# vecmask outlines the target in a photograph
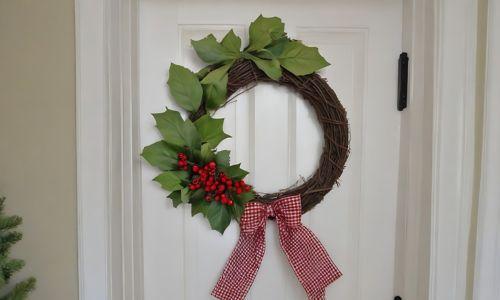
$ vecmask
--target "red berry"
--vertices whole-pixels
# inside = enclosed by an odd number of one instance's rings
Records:
[[[246,187],[245,185],[245,191],[247,191],[247,192],[251,190],[251,186],[247,185]]]
[[[216,201],[219,201],[220,200],[220,196],[218,195],[216,195],[215,198]]]
[[[220,191],[224,191],[225,190],[225,186],[223,185],[218,185],[218,190]]]
[[[231,206],[234,204],[232,200],[228,200],[227,204]]]
[[[241,194],[242,192],[241,188],[237,188],[236,192],[238,193],[236,194]]]
[[[199,171],[199,167],[196,165],[195,164],[192,168],[193,172],[198,173]]]
[[[212,163],[211,161],[208,165],[210,169],[215,169],[216,165],[216,163],[212,161]]]
[[[207,195],[203,198],[207,201],[210,201],[211,199],[212,198],[208,195]]]
[[[240,182],[238,181],[236,182],[235,182],[234,186],[235,184],[235,187],[239,188],[240,186]]]

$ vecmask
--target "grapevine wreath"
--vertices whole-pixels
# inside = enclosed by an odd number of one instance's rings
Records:
[[[168,86],[174,101],[187,112],[188,118],[183,118],[179,112],[167,108],[165,112],[153,114],[163,139],[144,148],[142,155],[149,163],[163,171],[155,179],[163,189],[170,191],[169,197],[175,207],[182,203],[190,203],[193,216],[200,213],[208,219],[212,229],[223,233],[234,217],[240,224],[240,237],[212,293],[217,298],[223,300],[240,300],[244,299],[255,277],[265,251],[265,219],[270,218],[276,220],[279,230],[280,243],[292,268],[311,300],[324,300],[326,286],[340,277],[341,273],[315,235],[300,222],[301,214],[311,209],[320,202],[338,180],[344,168],[349,152],[349,134],[346,112],[331,87],[315,71],[330,65],[319,53],[317,47],[308,47],[300,41],[289,38],[284,31],[284,24],[278,17],[266,18],[261,15],[249,26],[249,45],[241,52],[241,40],[231,29],[219,43],[212,34],[191,44],[200,58],[209,65],[196,73],[179,65],[170,64]],[[269,82],[288,87],[297,93],[312,106],[323,131],[324,144],[318,168],[309,179],[302,183],[271,194],[259,194],[243,180],[248,172],[240,168],[240,164],[231,165],[229,150],[216,151],[218,144],[230,136],[223,132],[223,119],[212,118],[213,112],[241,93],[255,86],[260,82]]]

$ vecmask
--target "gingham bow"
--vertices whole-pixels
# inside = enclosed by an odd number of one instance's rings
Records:
[[[240,222],[240,237],[212,293],[214,297],[223,300],[240,300],[244,299],[253,282],[262,260],[265,250],[265,227],[267,218],[276,218],[279,230],[280,243],[297,277],[304,288],[310,300],[316,300],[325,299],[325,288],[342,275],[329,256],[325,249],[314,234],[301,223],[301,205],[300,194],[279,199],[270,204],[266,204],[255,202],[250,202],[246,206]]]

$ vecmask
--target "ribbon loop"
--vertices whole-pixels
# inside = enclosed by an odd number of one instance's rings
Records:
[[[326,287],[342,275],[340,271],[333,262],[323,246],[314,234],[307,228],[301,224],[301,206],[300,195],[282,198],[270,204],[252,202],[247,204],[240,222],[241,230],[240,238],[227,263],[212,293],[214,297],[223,300],[243,300],[252,284],[259,268],[265,251],[265,225],[267,217],[275,217],[278,224],[280,243],[297,277],[304,288],[310,300],[324,300]]]

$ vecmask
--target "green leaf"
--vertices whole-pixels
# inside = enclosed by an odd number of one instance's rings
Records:
[[[201,147],[201,153],[200,153],[202,161],[205,163],[207,163],[213,161],[215,158],[215,156],[213,152],[209,143],[204,143]]]
[[[259,57],[259,58],[271,60],[277,58],[267,49],[263,49],[256,52],[255,51],[255,56]]]
[[[171,94],[178,105],[187,110],[193,112],[197,111],[201,103],[203,91],[200,83],[196,75],[188,69],[172,63],[169,70],[169,78],[167,83]]]
[[[199,80],[203,79],[204,77],[214,69],[214,67],[213,65],[209,65],[199,70],[196,74]]]
[[[255,193],[252,191],[248,191],[250,192],[240,193],[242,194],[233,193],[234,195],[232,196],[236,198],[239,203],[244,204],[245,204],[254,199],[255,199]]]
[[[201,145],[200,137],[193,123],[188,119],[184,121],[179,112],[167,109],[165,112],[161,113],[153,114],[156,121],[157,127],[167,143],[178,146],[186,146],[195,149],[199,149]]]
[[[187,203],[189,199],[188,195],[189,189],[186,187],[179,190],[175,191],[168,195],[168,199],[169,198],[172,200],[174,208],[175,207],[182,203]]]
[[[238,55],[239,55],[241,46],[241,39],[236,35],[232,29],[226,34],[226,35],[221,42],[221,43],[225,48],[234,53]]]
[[[205,98],[205,105],[208,110],[213,110],[217,108],[221,105],[226,101],[227,90],[228,74],[226,74],[221,81],[206,85],[203,85],[204,92]]]
[[[241,163],[227,167],[223,167],[221,166],[220,168],[227,176],[236,180],[240,180],[244,178],[248,173],[248,172],[240,168]]]
[[[232,206],[230,206],[230,208],[235,219],[239,222],[243,213],[244,209],[244,205],[237,203],[239,202],[234,202]]]
[[[199,200],[203,200],[205,195],[205,193],[204,189],[197,189],[199,190],[192,191],[190,192],[189,196],[189,200],[192,204],[193,203]]]
[[[250,42],[248,48],[245,50],[248,52],[260,50],[264,48],[274,40],[278,39],[285,35],[284,30],[284,24],[279,17],[264,18],[261,14],[255,21],[250,24],[249,32]]]
[[[207,209],[206,214],[212,229],[216,230],[222,234],[224,233],[225,229],[229,226],[231,219],[231,215],[227,206],[228,205],[224,205],[217,201],[212,201]]]
[[[265,49],[264,50],[268,51],[272,56],[276,58],[280,57],[283,52],[285,45],[290,42],[290,39],[288,37],[284,36],[279,39],[274,41]]]
[[[228,167],[230,164],[230,151],[228,150],[224,150],[217,152],[215,155],[215,161],[217,165],[224,167]]]
[[[317,47],[309,47],[304,45],[298,41],[292,41],[285,44],[283,51],[280,56],[279,60],[282,66],[289,71],[298,76],[310,74],[320,69],[329,65],[329,64],[319,53]]]
[[[234,62],[235,61],[231,61],[226,64],[212,71],[206,75],[202,81],[204,92],[206,108],[210,110],[218,108],[222,104],[226,101],[227,91],[228,71]]]
[[[143,157],[153,166],[157,167],[163,171],[175,170],[177,167],[178,157],[177,159],[178,151],[164,141],[159,141],[151,145],[145,147],[141,155]]]
[[[282,73],[279,61],[276,59],[269,60],[265,59],[262,59],[247,53],[245,53],[245,57],[252,60],[257,66],[260,69],[270,78],[274,80],[279,80],[279,79],[282,75]]]
[[[216,38],[211,34],[206,37],[198,41],[191,40],[191,43],[200,58],[204,61],[211,64],[218,63],[228,60],[237,58],[239,56],[234,53],[224,47],[224,46],[217,42]]]
[[[180,190],[184,187],[181,184],[181,180],[177,174],[172,171],[169,171],[162,173],[153,179],[155,181],[159,183],[163,189],[170,191],[175,191]]]
[[[189,182],[189,175],[188,171],[181,170],[178,170],[174,171],[168,171],[171,173],[176,176],[180,181],[185,183]]]
[[[233,64],[235,60],[231,61],[230,61],[226,64],[208,73],[201,82],[201,84],[210,84],[218,82],[222,80],[225,75],[227,75],[228,71]]]
[[[202,199],[198,199],[198,200],[192,202],[191,207],[191,215],[194,216],[199,213],[206,217],[207,215],[208,208],[210,207],[210,202],[208,202]]]
[[[198,119],[194,123],[202,141],[210,144],[212,148],[216,148],[219,143],[230,136],[223,132],[223,125],[224,119],[221,118],[219,119],[212,118],[208,113]]]

